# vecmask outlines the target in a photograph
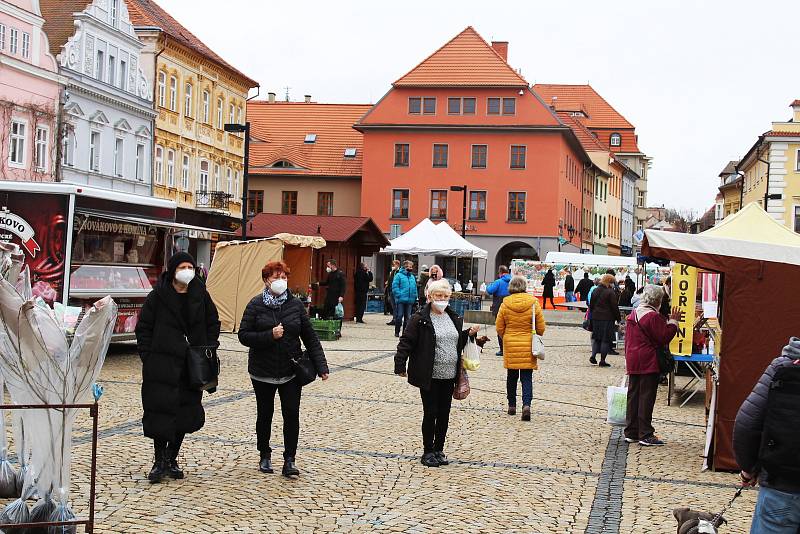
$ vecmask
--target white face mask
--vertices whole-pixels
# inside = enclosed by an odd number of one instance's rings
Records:
[[[192,281],[195,276],[195,272],[194,269],[183,269],[176,272],[174,276],[177,281],[183,284],[188,285]]]
[[[288,285],[287,280],[283,279],[277,279],[272,281],[270,285],[270,290],[273,294],[278,296],[283,294],[286,290]]]
[[[432,304],[433,307],[440,312],[443,312],[447,307],[449,303],[446,299],[442,301],[433,301]]]
[[[334,270],[329,267],[325,267],[325,272],[328,273]]]

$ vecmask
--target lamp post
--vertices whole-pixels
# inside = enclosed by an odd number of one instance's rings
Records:
[[[466,185],[461,186],[450,186],[450,191],[458,192],[463,191],[462,221],[461,238],[465,238],[466,227],[467,205],[467,197],[468,189]]]
[[[564,224],[563,219],[559,219],[558,230],[558,251],[561,252],[561,248],[563,244],[570,243],[574,237],[576,233],[575,227],[571,224],[565,228]],[[568,240],[563,237],[563,232],[566,228],[569,238]]]
[[[249,193],[248,188],[249,155],[250,123],[248,120],[244,125],[236,123],[230,123],[224,124],[224,131],[231,133],[244,133],[244,166],[242,186],[242,220],[241,224],[242,234],[242,240],[247,240],[248,197]]]

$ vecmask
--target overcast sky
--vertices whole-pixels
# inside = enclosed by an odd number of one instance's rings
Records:
[[[636,127],[640,148],[652,158],[648,204],[703,211],[714,204],[719,173],[728,160],[740,158],[773,121],[785,121],[791,116],[790,101],[800,97],[800,74],[793,49],[798,5],[796,1],[718,0],[714,1],[566,0],[501,2],[408,0],[402,2],[366,1],[160,0],[161,5],[221,56],[261,84],[261,99],[271,90],[283,98],[288,85],[292,101],[310,93],[317,102],[375,103],[390,87],[391,83],[470,24],[487,40],[509,40],[509,61],[531,83],[589,83]]]

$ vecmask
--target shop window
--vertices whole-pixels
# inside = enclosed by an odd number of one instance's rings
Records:
[[[486,220],[486,205],[487,191],[471,191],[470,193],[469,220],[480,221]]]
[[[433,220],[447,220],[447,190],[433,190],[431,193],[430,218]]]
[[[526,192],[509,192],[508,213],[508,221],[513,222],[525,222]]]
[[[409,156],[410,148],[409,144],[395,144],[395,156],[394,165],[397,167],[409,167]]]
[[[407,219],[409,216],[409,189],[394,189],[392,195],[392,218],[399,219]]]
[[[282,214],[297,215],[297,199],[298,191],[282,191]]]
[[[326,216],[333,216],[333,192],[318,192],[318,198],[317,215]]]
[[[472,145],[472,160],[471,164],[472,168],[481,169],[485,169],[487,166],[487,157],[488,145]]]

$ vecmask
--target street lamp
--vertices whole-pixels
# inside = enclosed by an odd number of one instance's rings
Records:
[[[461,234],[462,238],[465,238],[466,227],[467,205],[467,197],[468,189],[466,185],[461,186],[450,186],[450,191],[458,192],[463,190],[463,196],[462,219],[462,225]]]
[[[572,241],[576,233],[575,227],[571,224],[565,228],[564,224],[563,219],[559,219],[558,230],[558,250],[560,253],[562,245]],[[566,228],[569,238],[568,240],[563,237],[563,232]]]
[[[247,240],[248,194],[248,187],[249,155],[250,123],[248,120],[244,125],[236,123],[230,123],[224,124],[224,131],[231,133],[244,133],[244,167],[242,187],[242,204],[241,208],[242,216],[242,221],[241,225],[242,231],[242,240]]]

